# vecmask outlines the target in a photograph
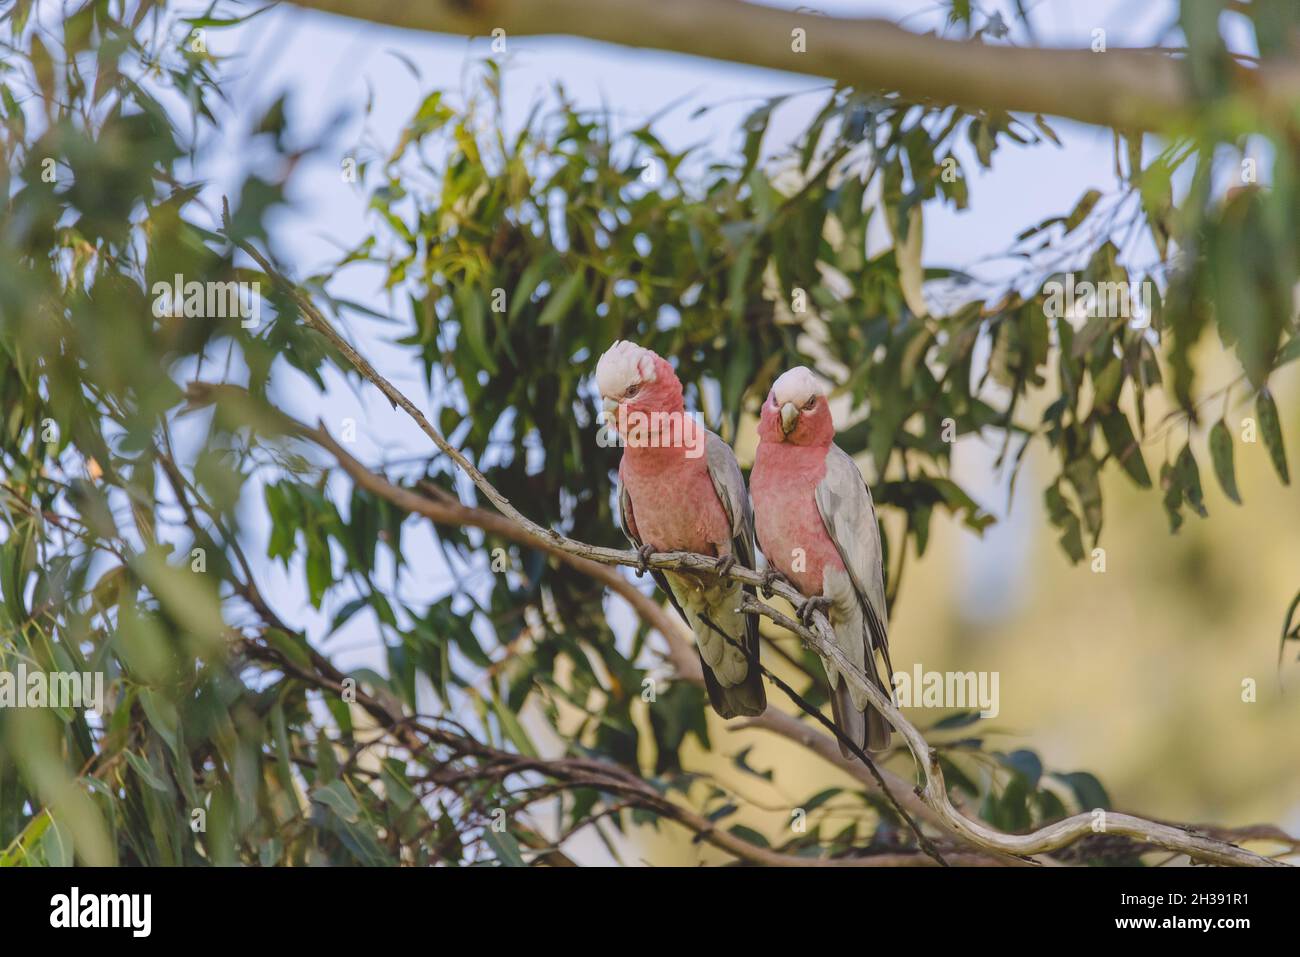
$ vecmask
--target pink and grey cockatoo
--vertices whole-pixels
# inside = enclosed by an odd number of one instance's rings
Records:
[[[651,552],[683,550],[717,557],[720,571],[738,562],[752,569],[755,559],[753,514],[741,470],[728,444],[685,413],[682,385],[670,364],[657,354],[629,341],[616,341],[597,363],[596,380],[607,421],[616,427],[625,445],[619,471],[619,500],[623,532],[645,557]],[[694,632],[711,705],[724,718],[762,714],[767,700],[758,662],[759,638],[757,620],[739,610],[742,593],[754,589],[717,574],[651,570],[653,577]]]
[[[871,494],[859,469],[850,456],[833,443],[834,428],[824,388],[809,369],[797,366],[778,377],[762,408],[758,431],[759,441],[750,480],[758,541],[769,564],[787,578],[808,600],[800,611],[806,622],[817,606],[826,609],[839,648],[890,698],[893,670],[889,658],[881,541]],[[870,751],[888,748],[891,728],[883,716],[869,705],[866,696],[850,687],[833,663],[824,658],[836,726],[851,740]],[[883,660],[883,676],[877,665],[877,654]],[[841,750],[847,758],[852,753],[841,743]]]

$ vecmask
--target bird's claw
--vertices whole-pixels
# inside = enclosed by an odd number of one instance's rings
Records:
[[[715,571],[720,576],[726,576],[737,563],[736,557],[729,553],[718,558],[715,564]]]
[[[760,592],[765,599],[771,599],[773,596],[772,586],[779,581],[788,585],[791,584],[784,574],[774,567],[770,567],[764,572],[762,582],[760,586]]]
[[[644,544],[637,551],[640,561],[640,563],[635,572],[636,577],[641,578],[645,573],[650,571],[649,560],[649,556],[654,553],[654,547],[649,544]]]
[[[830,600],[824,596],[815,596],[805,600],[799,608],[798,615],[801,624],[806,628],[811,628],[813,615],[819,610],[826,611],[831,605]]]

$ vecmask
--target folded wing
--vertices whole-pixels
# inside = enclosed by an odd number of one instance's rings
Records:
[[[888,651],[887,616],[883,571],[883,551],[873,502],[868,488],[856,464],[848,454],[832,443],[826,458],[826,473],[816,488],[815,497],[820,516],[845,566],[862,613],[837,630],[836,637],[848,655],[856,659],[852,644],[860,643],[867,676],[892,700],[891,685],[893,670]],[[838,723],[843,727],[854,724],[848,710],[860,712],[866,723],[867,748],[878,751],[889,744],[890,726],[876,710],[867,705],[863,696],[853,694],[844,682],[836,682],[833,698]],[[882,679],[876,660],[877,653],[882,659],[884,674]]]

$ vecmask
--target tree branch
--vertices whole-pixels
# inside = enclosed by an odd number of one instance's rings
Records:
[[[477,527],[493,535],[550,553],[620,595],[643,621],[663,635],[669,646],[666,653],[678,676],[702,688],[704,681],[692,634],[680,619],[649,598],[612,567],[557,549],[552,542],[531,535],[513,522],[493,512],[466,505],[443,493],[435,500],[394,484],[371,470],[345,450],[323,427],[311,428],[279,412],[274,413],[288,432],[310,441],[331,454],[356,485],[410,513],[424,516],[436,524],[455,527]],[[855,762],[841,759],[833,762],[885,796],[915,831],[923,846],[927,838],[916,829],[911,817],[919,816],[942,828],[943,823],[928,805],[916,798],[912,785],[868,761]],[[803,745],[826,758],[841,755],[833,737],[813,731],[771,705],[765,712],[746,723],[756,727],[764,727]],[[215,401],[222,390],[234,387],[192,383],[190,393],[192,400],[205,403]],[[788,686],[785,692],[806,709],[812,711]],[[770,680],[779,681],[765,670]]]
[[[1159,52],[1129,49],[1091,50],[1001,46],[915,34],[883,20],[818,16],[814,13],[786,11],[733,0],[428,0],[292,0],[301,7],[402,28],[481,37],[501,28],[509,35],[570,35],[626,46],[655,49],[833,79],[862,90],[897,91],[909,100],[932,100],[975,108],[1049,114],[1109,127],[1149,130],[1166,128],[1188,118],[1198,107],[1180,62]],[[1237,85],[1265,109],[1285,118],[1300,87],[1300,63],[1285,61],[1236,71]],[[806,52],[794,52],[791,35],[796,28],[806,31]]]

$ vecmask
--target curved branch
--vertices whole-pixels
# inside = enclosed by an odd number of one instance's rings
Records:
[[[1191,829],[1148,820],[1128,814],[1103,810],[1101,818],[1094,820],[1094,813],[1081,813],[1024,835],[1006,834],[965,817],[950,803],[937,751],[930,747],[923,736],[847,657],[831,639],[828,622],[819,612],[815,617],[816,632],[810,632],[794,620],[746,596],[745,609],[763,613],[802,636],[822,654],[833,659],[852,685],[856,685],[902,734],[926,776],[925,801],[940,814],[950,829],[980,846],[1026,857],[1059,848],[1094,833],[1116,834],[1189,855],[1195,859],[1223,865],[1248,866],[1279,866],[1277,862],[1226,842],[1194,833]]]
[[[733,0],[428,0],[292,0],[300,7],[402,28],[483,37],[500,28],[510,35],[571,35],[625,46],[655,49],[833,79],[862,90],[895,91],[912,100],[930,100],[976,108],[1051,114],[1109,127],[1150,130],[1167,128],[1188,118],[1198,107],[1181,63],[1158,51],[1113,48],[1105,51],[1002,46],[916,34],[879,19],[829,17],[802,11],[787,11]],[[1287,118],[1288,104],[1300,89],[1300,63],[1280,62],[1237,71],[1238,85],[1266,109]],[[804,30],[803,53],[792,41],[793,30]]]
[[[308,440],[328,452],[357,486],[378,496],[409,513],[420,515],[440,525],[456,527],[475,527],[498,537],[549,553],[621,596],[641,619],[666,638],[666,654],[678,678],[704,688],[704,680],[693,636],[682,620],[651,599],[612,566],[589,560],[557,548],[550,540],[539,539],[502,515],[464,504],[433,486],[427,488],[433,499],[397,485],[369,469],[349,453],[323,428],[312,428],[276,412],[286,431]],[[802,745],[878,792],[882,792],[906,816],[923,818],[936,827],[947,829],[942,819],[916,795],[912,784],[883,768],[876,768],[880,781],[864,763],[843,757],[834,738],[800,722],[771,704],[764,713],[735,726],[764,728]],[[234,387],[191,384],[191,397],[200,402],[212,402],[220,391]]]

